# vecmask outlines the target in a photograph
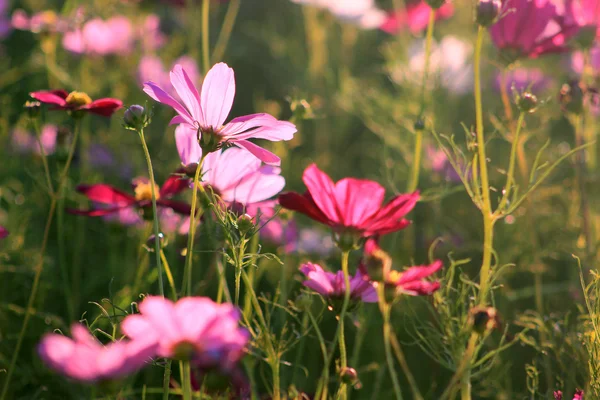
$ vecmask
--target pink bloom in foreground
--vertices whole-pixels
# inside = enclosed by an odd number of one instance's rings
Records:
[[[169,95],[176,99],[181,100],[172,86],[170,86],[170,80],[169,71],[165,69],[165,67],[162,61],[158,56],[146,55],[141,58],[138,68],[138,73],[137,73],[140,84],[143,88],[145,82],[151,81],[156,83],[160,87],[165,88]],[[192,83],[199,81],[201,76],[196,63],[194,59],[188,56],[182,56],[175,61],[174,65],[180,64],[184,68]]]
[[[44,335],[38,347],[38,353],[46,365],[60,374],[75,380],[87,383],[119,379],[124,378],[142,368],[155,356],[156,344],[148,340],[130,341],[118,341],[104,346],[91,335],[86,327],[80,324],[74,324],[71,329],[73,339],[54,333]]]
[[[502,51],[507,60],[511,62],[518,58],[524,57],[535,58],[542,54],[559,52],[567,50],[567,41],[578,32],[579,26],[567,13],[565,9],[560,10],[549,0],[504,0],[502,10],[506,10],[505,15],[489,28],[495,46]]]
[[[308,190],[304,195],[292,192],[283,193],[279,197],[280,204],[285,208],[300,212],[317,221],[332,227],[336,233],[350,233],[365,237],[377,234],[388,234],[402,229],[411,223],[403,217],[413,209],[419,198],[418,192],[396,196],[384,205],[385,189],[378,183],[373,181],[353,178],[346,178],[335,183],[313,163],[304,171],[303,180]]]
[[[584,34],[591,41],[595,37],[600,37],[600,0],[565,0],[565,6],[567,14],[567,18],[573,18],[580,28],[580,33]]]
[[[396,11],[390,13],[385,21],[379,28],[388,33],[393,34],[403,30],[408,30],[414,34],[420,33],[427,28],[428,24],[431,7],[422,0],[417,2],[408,4],[405,9]],[[454,11],[452,4],[446,3],[436,11],[436,20],[448,19],[453,15]]]
[[[99,18],[95,18],[85,23],[82,29],[77,30],[65,33],[63,40],[63,47],[69,51],[78,54],[100,55],[119,54],[121,55],[130,53],[133,47],[135,36],[133,27],[129,19],[123,16],[115,16],[105,21]]]
[[[116,111],[122,107],[122,101],[112,98],[102,98],[93,101],[86,93],[74,91],[69,93],[64,90],[60,89],[59,90],[41,91],[29,93],[31,97],[43,103],[53,105],[52,110],[65,110],[71,112],[87,112],[107,117],[109,117]]]
[[[0,239],[4,239],[5,238],[9,235],[9,231],[5,228],[2,226],[0,226]]]
[[[240,313],[232,304],[218,304],[206,297],[185,297],[175,302],[156,296],[148,296],[139,305],[140,314],[132,315],[125,318],[121,325],[122,331],[133,340],[153,341],[158,345],[157,354],[162,357],[190,360],[197,366],[205,368],[218,367],[227,370],[234,366],[244,353],[244,349],[249,339],[249,333],[239,326]]]
[[[330,298],[343,298],[345,294],[345,280],[342,270],[336,273],[326,272],[321,266],[309,262],[302,265],[299,270],[309,278],[303,282],[304,286],[308,287],[325,297]],[[351,299],[358,300],[368,303],[378,302],[378,298],[376,290],[371,281],[358,270],[355,276],[350,276],[350,295]]]
[[[88,198],[92,202],[101,204],[106,207],[89,210],[81,210],[69,209],[68,211],[72,214],[91,216],[103,216],[111,214],[118,214],[124,210],[127,209],[151,213],[151,206],[152,194],[150,182],[145,178],[141,178],[134,181],[134,195],[130,194],[106,184],[78,185],[76,190]],[[189,187],[187,181],[183,180],[176,176],[170,176],[161,188],[157,188],[156,198],[157,208],[162,208],[171,209],[179,214],[186,215],[190,214],[190,206],[186,203],[170,199],[173,197]]]
[[[254,114],[235,118],[228,123],[224,125],[232,106],[235,93],[234,71],[224,63],[218,63],[207,73],[199,93],[187,73],[181,65],[176,65],[171,72],[170,76],[172,85],[182,101],[183,105],[154,82],[147,82],[144,86],[144,91],[155,100],[171,107],[179,114],[172,119],[171,123],[184,124],[200,133],[200,141],[208,152],[216,151],[226,143],[245,149],[267,164],[280,165],[279,157],[249,141],[252,138],[273,141],[288,140],[292,139],[296,129],[295,125],[286,121],[280,121],[268,114]]]

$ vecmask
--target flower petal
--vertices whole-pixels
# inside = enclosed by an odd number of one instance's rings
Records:
[[[50,104],[55,104],[59,106],[66,106],[66,102],[65,100],[69,94],[64,90],[51,90],[49,91],[41,91],[29,93],[31,97],[43,103]]]
[[[205,127],[211,127],[215,129],[220,129],[230,112],[235,94],[235,81],[233,69],[229,68],[227,64],[223,63],[218,63],[209,70],[202,85],[201,94],[201,106],[204,118]]]
[[[166,92],[162,89],[152,82],[145,82],[143,91],[148,94],[150,97],[159,102],[167,105],[171,107],[184,119],[186,123],[192,126],[195,126],[194,120],[188,111],[178,102]]]
[[[331,221],[335,223],[342,223],[343,219],[337,207],[335,192],[335,186],[332,180],[314,164],[312,164],[306,168],[303,174],[303,180],[315,203],[318,207],[327,217]]]
[[[183,215],[189,215],[191,210],[191,206],[188,204],[180,201],[165,199],[161,199],[157,200],[157,205],[160,206],[170,208],[174,210],[176,212]]]
[[[345,178],[335,184],[335,200],[342,219],[343,226],[360,227],[363,222],[379,211],[383,202],[385,195],[385,189],[377,182],[352,178]]]
[[[200,104],[200,97],[197,90],[186,72],[180,64],[176,64],[170,74],[170,80],[178,95],[190,112],[194,120],[199,122],[202,127],[204,124],[204,118]]]
[[[80,108],[83,110],[87,110],[91,113],[107,117],[109,117],[116,111],[121,108],[123,104],[121,100],[110,98],[103,98],[94,101],[91,103]]]
[[[253,114],[235,118],[222,128],[220,134],[227,138],[231,137],[236,140],[252,138],[258,138],[272,141],[291,140],[297,131],[296,126],[288,121],[280,121],[268,114],[263,113],[261,114]]]
[[[197,130],[192,128],[186,124],[180,124],[175,130],[175,137],[176,145],[181,161],[184,166],[194,163],[199,163],[202,156],[202,151],[197,139]]]
[[[161,197],[167,197],[176,195],[188,188],[189,188],[189,180],[188,178],[175,175],[170,175],[168,179],[164,183],[160,189],[159,193]]]
[[[76,191],[84,195],[89,199],[94,202],[105,204],[120,206],[132,205],[136,203],[136,198],[118,189],[106,184],[99,184],[87,185],[83,184],[76,187]]]
[[[271,152],[249,141],[245,140],[237,140],[233,142],[236,146],[241,147],[245,149],[255,156],[260,160],[266,164],[277,166],[279,166],[281,162],[280,158]]]
[[[309,192],[303,195],[292,192],[287,192],[279,195],[278,200],[280,205],[284,208],[302,213],[311,218],[326,225],[330,225],[331,221],[321,210],[315,203]]]

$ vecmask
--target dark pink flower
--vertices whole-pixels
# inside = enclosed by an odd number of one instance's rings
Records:
[[[600,0],[564,0],[567,16],[573,19],[577,23],[580,28],[580,33],[589,36],[587,40],[589,44],[596,37],[600,36]]]
[[[91,201],[102,205],[105,207],[88,210],[79,210],[69,209],[68,211],[73,214],[91,216],[103,216],[111,214],[117,214],[126,209],[135,210],[151,213],[151,204],[152,194],[150,182],[145,178],[134,179],[134,194],[132,195],[106,184],[78,185],[76,190],[85,196]],[[157,207],[171,209],[180,214],[187,215],[190,213],[190,205],[179,201],[173,200],[170,198],[188,188],[188,184],[187,180],[183,180],[176,176],[170,176],[156,194],[156,199]]]
[[[312,289],[321,295],[328,298],[343,298],[345,294],[345,288],[346,288],[344,276],[342,270],[336,273],[326,272],[321,266],[309,262],[302,265],[299,270],[309,278],[302,283]],[[363,274],[358,270],[355,276],[350,276],[350,295],[352,300],[359,300],[369,303],[377,302],[378,298],[376,290],[372,282],[370,282],[367,276]]]
[[[2,226],[0,226],[0,239],[4,239],[5,238],[9,235],[9,231],[5,228]]]
[[[395,232],[405,228],[410,222],[403,217],[412,210],[419,198],[418,192],[396,196],[384,205],[385,189],[377,182],[352,178],[346,178],[335,183],[313,163],[304,171],[303,179],[308,191],[303,195],[292,192],[283,193],[279,197],[280,204],[285,208],[300,212],[317,221],[332,227],[337,234],[349,233],[364,237]]]
[[[119,379],[124,378],[142,368],[155,356],[156,344],[147,340],[127,341],[118,341],[104,346],[96,340],[89,332],[87,328],[80,324],[74,324],[71,328],[73,339],[57,334],[46,334],[42,339],[38,347],[38,353],[46,365],[60,374],[75,380],[87,383]]]
[[[402,10],[398,10],[390,13],[383,24],[379,28],[388,33],[393,34],[403,30],[408,30],[414,34],[420,33],[428,27],[429,15],[431,8],[423,1],[418,1],[407,4],[406,8]],[[452,4],[446,3],[436,11],[436,20],[447,19],[453,15],[454,10]]]
[[[232,304],[218,304],[205,297],[185,297],[175,302],[156,296],[148,296],[139,305],[140,314],[132,315],[125,318],[121,325],[122,331],[133,340],[153,341],[158,345],[157,354],[162,357],[189,360],[193,361],[195,365],[203,368],[218,367],[227,370],[234,366],[244,353],[244,349],[249,339],[249,333],[239,326],[240,313]]]
[[[184,124],[199,132],[200,140],[208,152],[216,151],[227,143],[245,149],[267,164],[280,165],[279,157],[249,141],[252,138],[273,141],[288,140],[292,139],[296,129],[295,125],[286,121],[280,121],[268,114],[254,114],[235,118],[228,123],[224,124],[230,112],[235,94],[235,82],[233,70],[224,63],[218,63],[207,73],[199,93],[191,79],[181,65],[175,65],[170,75],[171,83],[183,103],[180,103],[154,82],[147,82],[144,86],[144,91],[155,100],[171,107],[179,114],[172,119],[171,123]]]
[[[564,7],[560,9],[549,0],[504,0],[503,5],[504,15],[494,24],[490,28],[491,37],[497,48],[501,50],[505,58],[510,62],[522,57],[534,58],[543,54],[567,51],[567,41],[578,32],[579,26]]]
[[[583,400],[584,398],[584,391],[579,389],[577,389],[574,394],[573,400]]]
[[[115,16],[105,21],[99,18],[95,18],[86,22],[82,29],[77,30],[65,33],[63,37],[63,47],[69,51],[78,54],[86,54],[103,56],[113,54],[121,55],[130,53],[132,51],[135,38],[135,34],[134,29],[129,19],[123,16]]]
[[[54,105],[53,110],[64,110],[72,112],[87,112],[107,117],[110,117],[114,112],[122,107],[122,101],[112,98],[102,98],[93,101],[86,93],[74,91],[69,93],[64,90],[61,89],[57,90],[30,92],[30,96],[43,103]]]

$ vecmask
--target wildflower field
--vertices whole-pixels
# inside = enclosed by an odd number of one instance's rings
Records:
[[[600,400],[600,161],[600,0],[0,0],[0,400],[125,399],[229,399]]]

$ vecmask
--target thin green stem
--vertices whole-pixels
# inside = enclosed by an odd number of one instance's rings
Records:
[[[306,342],[306,338],[305,340],[300,340],[297,351],[296,350],[296,355],[292,372],[291,381],[292,383],[296,382],[296,377],[299,370],[299,366],[304,354],[304,350]],[[310,310],[306,311],[302,318],[302,328],[301,333],[307,333],[308,324],[310,321],[309,316]]]
[[[32,118],[31,123],[34,129],[39,147],[45,174],[46,179],[46,183],[48,186],[48,190],[51,197],[55,195],[50,171],[46,153],[41,139],[41,130],[37,118]]]
[[[347,367],[347,360],[344,323],[350,300],[350,283],[348,262],[349,258],[349,251],[343,251],[341,261],[345,287],[344,299],[341,311],[339,317],[339,323],[338,327],[340,358],[340,372],[343,372]],[[341,399],[345,399],[347,396],[347,389],[345,383],[340,383],[340,395]]]
[[[401,400],[403,399],[402,393],[394,365],[391,347],[391,334],[390,313],[391,305],[386,304],[383,284],[379,284],[378,289],[379,305],[381,313],[383,317],[383,336],[386,359],[387,364],[390,374],[396,399]]]
[[[161,234],[159,230],[159,225],[156,201],[156,197],[157,193],[151,159],[144,135],[143,128],[138,131],[147,164],[148,172],[151,188],[151,197],[153,216],[153,228],[154,234],[155,254],[156,264],[158,271],[159,294],[164,298],[164,294],[163,275],[161,257],[161,244],[160,242]]]
[[[515,167],[517,155],[517,151],[519,144],[519,138],[525,117],[525,113],[521,112],[518,119],[515,134],[512,140],[512,143],[506,182],[502,198],[498,207],[495,213],[497,215],[499,215],[507,204],[510,198],[512,188],[514,183]]]
[[[595,252],[594,245],[594,241],[592,233],[592,220],[590,210],[586,185],[586,178],[587,173],[585,163],[585,151],[579,151],[576,156],[576,164],[575,169],[580,202],[582,221],[583,233],[585,240],[586,252],[584,260],[585,260],[586,264],[590,262],[592,256]],[[575,136],[576,146],[579,147],[585,145],[584,130],[584,119],[580,114],[573,117],[573,123],[575,131]]]
[[[228,7],[218,39],[212,54],[212,59],[216,62],[221,61],[224,55],[231,36],[232,31],[237,17],[240,9],[241,0],[230,0],[228,6]]]
[[[397,339],[392,329],[390,336],[390,339],[393,350],[396,357],[403,371],[411,389],[413,396],[413,400],[424,400],[419,390],[416,382],[412,373],[409,368],[400,343]]]
[[[203,63],[204,73],[206,74],[210,68],[209,38],[209,14],[210,0],[203,0],[202,7],[202,45]]]
[[[173,276],[171,271],[170,266],[163,250],[161,248],[160,253],[160,255],[167,279],[168,280],[171,291],[172,301],[176,301],[178,297],[176,288]]]
[[[65,205],[66,185],[62,185],[56,195],[58,197],[57,212],[57,224],[56,224],[58,244],[58,254],[59,266],[67,309],[68,320],[73,322],[75,313],[74,309],[72,292],[71,291],[71,285],[69,281],[69,277],[66,257],[65,238],[64,221],[65,211],[64,213]]]
[[[312,325],[318,338],[319,344],[323,357],[324,364],[322,373],[320,378],[318,384],[314,399],[317,400],[326,400],[327,396],[327,390],[329,378],[329,372],[330,354],[327,349],[324,338],[321,332],[317,322],[315,318],[310,311],[305,314],[309,316]]]
[[[51,225],[57,205],[57,196],[53,196],[51,202],[50,207],[44,231],[43,238],[38,261],[34,269],[35,273],[33,282],[23,322],[16,345],[14,349],[9,367],[8,367],[2,391],[0,395],[0,400],[5,400],[8,393],[11,380],[25,335],[31,315],[33,314],[33,308],[44,266],[44,257],[48,242]],[[60,192],[68,174],[75,150],[79,134],[79,124],[77,120],[73,139],[65,165],[60,176],[57,191]]]
[[[185,262],[183,284],[182,290],[186,295],[191,296],[192,292],[192,279],[193,249],[196,226],[195,220],[198,196],[197,193],[200,185],[199,181],[203,163],[206,155],[203,151],[202,157],[196,168],[193,184],[192,201],[190,213],[189,229],[188,236],[186,258]]]
[[[258,250],[259,240],[259,233],[257,232],[251,237],[250,242],[250,257],[251,255],[249,274],[249,279],[252,283],[251,287],[246,288],[244,303],[244,308],[243,312],[247,319],[251,319],[252,310],[250,296],[250,290],[254,291],[256,270],[254,266],[256,262],[256,254]]]
[[[163,375],[163,385],[162,400],[168,400],[169,396],[170,388],[170,384],[171,370],[172,360],[168,359],[166,361],[164,374]]]
[[[183,400],[192,400],[192,394],[191,375],[191,371],[190,362],[188,361],[184,361],[183,364],[183,380],[182,384],[183,390]]]

